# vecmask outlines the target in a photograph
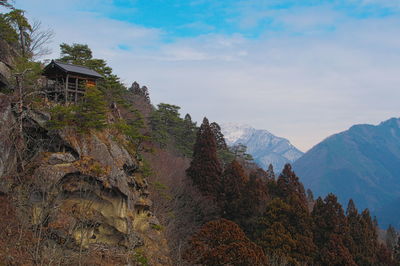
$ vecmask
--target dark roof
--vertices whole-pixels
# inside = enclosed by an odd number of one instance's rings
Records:
[[[49,70],[55,66],[67,73],[72,73],[79,74],[96,78],[102,78],[104,77],[95,71],[87,67],[83,66],[70,64],[52,60],[52,61],[49,65],[45,67],[44,72],[45,73]]]

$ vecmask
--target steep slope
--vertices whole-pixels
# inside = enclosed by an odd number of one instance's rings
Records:
[[[34,235],[37,239],[34,244],[28,245],[28,253],[33,255],[26,260],[35,261],[39,258],[44,261],[54,261],[63,266],[67,260],[69,265],[124,265],[129,261],[146,261],[152,265],[171,265],[167,243],[161,230],[161,225],[151,211],[152,202],[149,198],[148,184],[143,168],[143,163],[130,148],[126,137],[111,127],[102,131],[94,131],[89,134],[81,134],[72,129],[49,131],[45,126],[50,117],[45,111],[33,110],[26,110],[26,115],[23,121],[23,139],[19,139],[15,126],[15,118],[12,113],[10,97],[0,94],[0,149],[0,194],[15,205],[16,220],[22,224],[20,230]],[[12,258],[6,265],[13,265],[18,258]],[[14,243],[10,242],[6,249],[13,249]],[[112,262],[101,260],[102,255]],[[109,120],[116,120],[110,113]],[[0,238],[4,237],[4,232],[0,231]],[[0,256],[0,265],[5,259]]]
[[[259,130],[247,125],[227,124],[221,125],[221,130],[225,137],[227,144],[230,146],[242,144],[247,146],[247,152],[252,155],[256,163],[261,167],[267,169],[270,163],[274,166],[275,171],[281,171],[285,163],[292,163],[300,157],[301,157],[303,153],[291,144],[287,139],[275,136],[266,130]]]
[[[386,225],[390,223],[400,226],[400,212],[390,212],[397,205],[393,203],[400,200],[400,119],[392,118],[376,126],[370,125],[356,125],[341,133],[329,137],[314,147],[294,163],[294,168],[300,177],[305,186],[311,188],[316,195],[325,195],[330,192],[334,192],[345,205],[351,197],[360,208],[368,208],[377,215],[381,225]]]

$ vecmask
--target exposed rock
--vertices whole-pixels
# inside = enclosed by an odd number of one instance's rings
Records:
[[[11,76],[11,70],[13,63],[13,58],[15,54],[15,53],[12,49],[5,41],[0,39],[0,88],[5,87],[9,85],[9,80]]]
[[[16,168],[18,156],[17,149],[22,146],[22,142],[20,138],[16,131],[16,120],[12,112],[11,102],[9,97],[5,95],[0,93],[0,191],[6,192],[6,185],[3,178],[6,175],[11,171]]]
[[[49,163],[49,164],[53,165],[66,163],[70,163],[76,160],[74,156],[72,154],[68,153],[52,153],[48,161]]]
[[[80,135],[68,129],[60,133],[49,132],[43,127],[48,119],[46,113],[28,112],[28,116],[24,121],[24,131],[26,135],[26,151],[23,155],[29,162],[24,171],[24,184],[13,188],[21,192],[19,197],[25,198],[23,204],[27,208],[24,212],[30,213],[29,218],[33,225],[44,225],[46,234],[51,236],[54,241],[72,249],[78,246],[88,248],[94,245],[104,245],[108,247],[119,248],[133,254],[138,247],[151,265],[171,265],[168,246],[156,218],[150,210],[152,203],[148,196],[148,184],[140,169],[141,162],[124,147],[124,137],[114,136],[112,131],[99,132],[88,135]],[[0,178],[11,169],[16,169],[17,159],[14,146],[9,137],[15,135],[10,132],[15,122],[8,97],[0,94]],[[0,182],[0,192],[4,186]]]

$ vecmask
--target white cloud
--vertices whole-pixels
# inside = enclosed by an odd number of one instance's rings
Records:
[[[292,11],[278,14],[277,20],[297,30],[312,29],[321,24],[335,24],[336,30],[328,34],[319,32],[300,36],[268,32],[263,39],[247,39],[240,35],[220,35],[214,34],[178,39],[168,43],[161,42],[165,33],[157,29],[146,28],[105,18],[96,13],[74,11],[75,0],[67,4],[63,1],[50,13],[26,0],[18,1],[29,11],[29,15],[38,18],[57,32],[56,44],[63,42],[87,43],[93,50],[96,57],[105,58],[127,84],[137,80],[141,84],[148,86],[154,103],[166,102],[178,105],[200,122],[204,115],[218,122],[240,122],[267,129],[276,134],[288,138],[296,145],[305,150],[329,135],[348,128],[355,123],[375,123],[393,116],[399,116],[400,76],[400,19],[390,17],[382,19],[357,20],[343,17],[339,14],[326,8]],[[121,44],[131,47],[130,52],[116,49]],[[52,1],[46,0],[48,4],[53,6]],[[99,5],[107,2],[96,1]],[[57,51],[53,56],[59,56]],[[339,19],[340,23],[333,23]]]

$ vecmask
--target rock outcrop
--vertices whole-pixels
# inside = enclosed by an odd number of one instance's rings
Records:
[[[17,147],[21,147],[22,143],[21,139],[19,139],[16,133],[16,120],[13,114],[11,104],[9,97],[5,95],[0,93],[0,192],[7,192],[7,186],[4,181],[2,177],[6,175],[16,168],[18,156],[17,151]]]
[[[11,70],[13,63],[13,59],[15,55],[15,53],[12,49],[5,41],[0,39],[0,89],[4,87],[8,86],[10,77],[11,75]]]
[[[25,165],[21,183],[15,184],[12,192],[25,207],[24,211],[33,226],[42,227],[45,234],[62,247],[73,249],[87,249],[93,246],[99,246],[123,249],[128,257],[135,257],[137,253],[146,258],[150,265],[170,265],[167,243],[157,219],[152,213],[146,179],[142,172],[142,163],[135,154],[131,154],[126,147],[124,137],[111,130],[84,135],[80,135],[70,129],[59,132],[49,132],[43,126],[48,118],[45,113],[31,112],[24,121],[25,145],[23,156],[29,163]],[[9,172],[9,168],[16,168],[15,148],[1,137],[0,142],[0,178]],[[0,96],[0,136],[9,135],[10,124],[15,122],[6,96]]]

